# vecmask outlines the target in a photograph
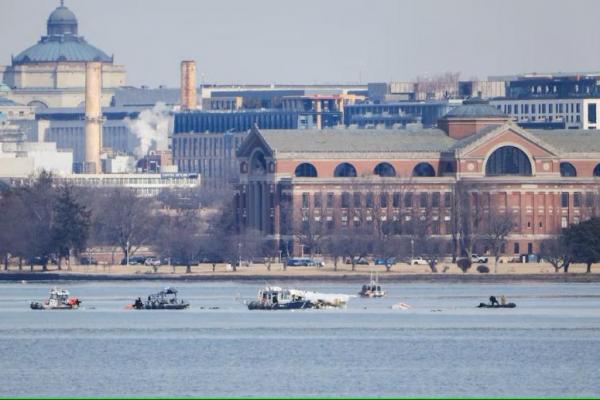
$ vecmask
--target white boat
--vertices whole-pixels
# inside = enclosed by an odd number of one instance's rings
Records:
[[[294,289],[290,289],[273,286],[268,286],[259,291],[257,299],[246,304],[250,310],[274,310],[297,309],[321,308],[334,307],[344,307],[351,296],[343,294],[330,294]]]
[[[379,284],[378,276],[377,272],[375,275],[375,279],[373,279],[373,273],[371,273],[370,279],[370,283],[366,285],[363,285],[359,294],[362,297],[375,298],[384,297],[386,293]]]
[[[297,296],[300,296],[305,299],[310,301],[315,304],[315,308],[330,307],[345,307],[347,303],[353,296],[344,294],[334,294],[322,293],[311,291],[307,291],[294,289],[290,289],[290,293]]]
[[[63,310],[74,309],[79,308],[81,302],[78,298],[74,297],[70,297],[68,290],[58,288],[54,287],[50,292],[50,295],[48,299],[42,302],[31,302],[30,307],[35,310],[44,310],[48,309],[53,310]]]

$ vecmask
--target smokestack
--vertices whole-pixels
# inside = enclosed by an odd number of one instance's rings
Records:
[[[84,172],[94,174],[101,173],[100,153],[101,147],[101,132],[102,118],[100,105],[101,89],[101,78],[102,64],[99,62],[88,62],[86,65],[86,81],[85,104],[85,161]]]
[[[322,117],[321,113],[322,109],[321,106],[321,102],[318,98],[315,102],[316,120],[316,129],[320,130],[321,128],[322,130]]]
[[[189,60],[185,60],[181,62],[181,110],[193,110],[197,108],[196,78],[196,66],[195,61]]]

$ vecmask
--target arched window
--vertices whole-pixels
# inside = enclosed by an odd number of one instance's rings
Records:
[[[46,109],[48,108],[47,104],[41,101],[37,100],[32,100],[34,101],[30,101],[27,105],[33,107],[35,107],[41,109]]]
[[[357,173],[355,168],[352,164],[348,163],[341,163],[335,168],[334,175],[336,177],[356,177]]]
[[[412,174],[412,176],[417,177],[434,177],[435,175],[435,171],[432,165],[428,163],[424,162],[421,162],[414,167]]]
[[[593,176],[598,177],[600,177],[600,164],[597,164],[594,169],[593,172]]]
[[[250,172],[253,174],[265,174],[267,170],[266,160],[265,159],[264,154],[260,151],[256,151],[252,156],[250,163]]]
[[[494,151],[487,161],[486,168],[486,175],[491,176],[511,175],[528,176],[532,176],[532,170],[530,161],[526,154],[521,150],[513,146],[504,146]]]
[[[390,164],[386,162],[382,162],[377,165],[374,170],[374,174],[375,174],[381,177],[392,177],[396,176],[396,172],[393,166]]]
[[[577,173],[576,169],[571,163],[567,162],[561,162],[560,165],[560,172],[561,176],[566,177],[576,177]]]
[[[298,177],[317,177],[317,173],[316,169],[312,164],[308,163],[301,163],[296,167],[295,172],[295,176]]]

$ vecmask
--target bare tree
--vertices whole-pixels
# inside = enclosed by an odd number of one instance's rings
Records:
[[[508,236],[512,232],[516,225],[514,216],[508,212],[504,212],[491,208],[488,217],[487,215],[485,226],[482,235],[483,242],[486,244],[494,258],[494,267],[496,273],[497,271],[497,264],[502,251],[506,244]]]
[[[561,236],[561,237],[544,240],[541,244],[540,252],[542,258],[550,263],[554,268],[556,273],[562,268],[566,274],[572,260],[572,252],[565,239]]]
[[[93,211],[93,218],[94,236],[99,242],[119,246],[125,255],[132,256],[139,248],[152,242],[157,232],[157,226],[155,216],[152,212],[152,205],[149,199],[138,197],[133,190],[122,188],[106,190],[95,189],[98,200]]]
[[[420,255],[427,263],[433,273],[438,273],[437,265],[442,257],[446,255],[448,244],[446,240],[439,238],[427,235],[425,236],[421,236],[415,244],[416,253]]]
[[[198,213],[190,210],[181,211],[174,215],[165,215],[160,217],[160,229],[157,236],[154,238],[156,247],[162,255],[169,257],[173,263],[180,263],[186,266],[186,273],[191,273],[191,265],[197,264],[202,246],[202,225]]]

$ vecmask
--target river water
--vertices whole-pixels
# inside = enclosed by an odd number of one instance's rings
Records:
[[[283,311],[248,311],[241,300],[254,298],[262,283],[177,283],[180,297],[192,303],[191,309],[180,311],[134,311],[123,308],[135,298],[160,290],[169,282],[101,283],[62,284],[83,301],[82,308],[74,311],[30,311],[28,302],[46,298],[50,284],[0,283],[0,396],[553,396],[600,396],[600,381],[596,375],[600,360],[600,284],[585,283],[459,284],[430,283],[386,284],[389,296],[383,299],[352,299],[346,309]],[[358,285],[308,282],[289,286],[317,291],[356,294]],[[515,309],[478,309],[473,307],[491,295],[505,295],[519,306]],[[400,302],[411,304],[410,310],[391,310],[391,305]]]

